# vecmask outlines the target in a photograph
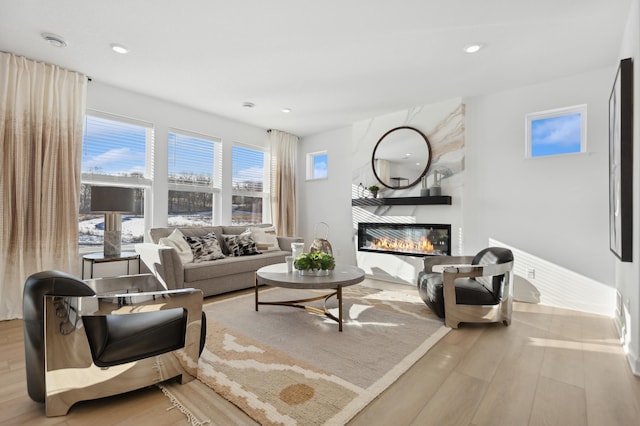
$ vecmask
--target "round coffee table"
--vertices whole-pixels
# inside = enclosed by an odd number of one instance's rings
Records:
[[[339,331],[342,332],[342,288],[356,284],[364,280],[364,271],[354,266],[346,265],[336,265],[330,275],[324,276],[314,276],[300,275],[296,269],[288,273],[286,262],[262,267],[256,273],[255,298],[255,308],[257,312],[260,305],[274,305],[296,307],[324,316],[338,322]],[[334,290],[327,294],[316,297],[297,300],[259,302],[258,289],[259,285],[296,289],[319,289]],[[334,295],[338,302],[338,318],[330,313],[326,307],[326,301]],[[325,299],[324,310],[312,306],[304,305],[304,303]]]

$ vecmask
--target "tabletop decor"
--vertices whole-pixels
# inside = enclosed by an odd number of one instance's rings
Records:
[[[331,254],[314,250],[313,252],[300,254],[294,261],[294,266],[298,271],[300,275],[320,276],[329,275],[331,271],[335,268],[335,259]]]

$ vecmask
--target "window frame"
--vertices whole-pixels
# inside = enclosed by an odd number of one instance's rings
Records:
[[[231,147],[231,158],[228,165],[230,167],[231,183],[231,203],[228,208],[233,209],[233,197],[238,196],[262,198],[262,218],[261,223],[270,223],[271,219],[271,206],[270,202],[271,178],[271,154],[268,148],[240,142],[232,142]],[[238,147],[255,151],[262,152],[264,156],[263,161],[263,184],[262,191],[241,191],[234,188],[233,179],[234,167],[233,148]],[[231,218],[234,216],[231,211]]]
[[[153,123],[138,119],[91,109],[86,109],[83,122],[83,151],[84,147],[84,139],[86,132],[86,124],[88,117],[96,117],[101,119],[133,125],[145,128],[145,170],[142,176],[121,176],[107,175],[95,173],[81,173],[80,183],[87,185],[104,185],[119,186],[131,188],[141,188],[144,192],[144,201],[143,212],[145,233],[150,227],[152,215],[152,203],[151,203],[153,187],[154,159],[155,129]],[[103,246],[85,246],[78,244],[79,255],[103,250]],[[122,244],[122,250],[132,250],[133,244]],[[81,157],[81,170],[82,168],[82,159]]]
[[[526,114],[525,119],[525,158],[530,159],[536,159],[581,154],[587,153],[587,104],[576,105]],[[579,151],[563,152],[538,155],[533,154],[534,145],[533,136],[533,126],[536,121],[545,119],[566,117],[580,113],[580,147]]]
[[[216,224],[216,218],[219,211],[217,207],[221,202],[221,186],[223,169],[223,157],[222,138],[182,129],[174,127],[169,127],[167,134],[167,199],[169,191],[189,192],[208,193],[212,194],[212,223],[208,226],[212,226]],[[169,153],[170,145],[170,134],[179,135],[211,142],[213,145],[213,169],[211,185],[202,185],[171,182],[169,174],[169,165],[170,157]],[[167,226],[173,227],[168,224],[170,216],[167,209]]]

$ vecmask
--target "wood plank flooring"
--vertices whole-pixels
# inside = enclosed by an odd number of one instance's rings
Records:
[[[352,420],[349,425],[493,425],[554,425],[623,426],[640,424],[640,378],[632,374],[616,334],[612,319],[594,315],[539,305],[515,303],[512,326],[506,327],[500,324],[466,325],[452,331],[439,342],[406,373]],[[155,386],[118,396],[76,404],[66,417],[45,418],[43,405],[30,401],[26,391],[22,320],[0,321],[0,424],[59,425],[126,425],[130,424],[189,425],[186,418]],[[211,420],[211,425],[254,424],[243,413],[220,397],[212,402],[217,414]],[[410,286],[402,286],[409,292],[414,291]]]

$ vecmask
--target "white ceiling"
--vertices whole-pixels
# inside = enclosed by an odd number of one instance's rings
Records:
[[[269,0],[102,0],[0,0],[0,49],[82,72],[98,81],[164,99],[264,128],[275,128],[303,136],[344,126],[362,119],[451,98],[485,94],[616,65],[621,38],[632,0]],[[67,48],[52,47],[39,36],[43,31],[60,35],[69,43]],[[486,43],[486,48],[475,55],[464,54],[462,46],[474,42]],[[131,52],[120,56],[109,49],[111,43],[124,44]],[[252,110],[241,106],[246,100],[257,104]],[[286,115],[280,111],[286,106],[294,111]]]

